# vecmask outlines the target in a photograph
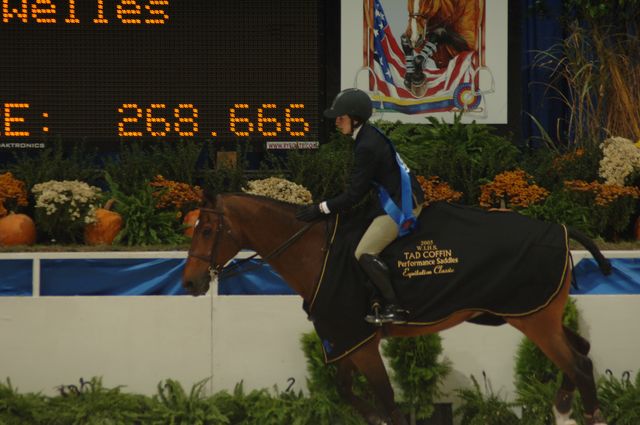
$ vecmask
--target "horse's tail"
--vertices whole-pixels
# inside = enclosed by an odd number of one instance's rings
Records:
[[[611,274],[612,268],[610,261],[604,257],[604,256],[593,240],[580,231],[571,227],[567,226],[568,237],[578,242],[584,246],[591,254],[597,263],[603,275],[607,275]]]

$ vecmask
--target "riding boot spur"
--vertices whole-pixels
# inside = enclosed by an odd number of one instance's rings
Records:
[[[380,293],[385,302],[385,307],[380,311],[375,310],[373,315],[369,315],[365,318],[368,322],[376,324],[391,323],[399,324],[406,323],[408,312],[401,307],[392,284],[388,267],[379,257],[369,254],[362,254],[358,262],[375,287]]]

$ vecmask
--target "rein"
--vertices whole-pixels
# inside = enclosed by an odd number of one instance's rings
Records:
[[[211,251],[211,255],[208,257],[193,253],[190,248],[188,253],[188,257],[192,257],[209,263],[211,276],[225,277],[229,277],[260,268],[262,265],[256,265],[245,270],[237,270],[243,264],[257,257],[258,252],[246,258],[241,259],[231,266],[225,269],[223,265],[216,265],[214,264],[220,245],[220,236],[224,229],[225,225],[225,219],[224,212],[217,209],[203,207],[199,210],[207,213],[216,214],[219,218],[216,230],[214,246]],[[315,223],[312,222],[307,224],[296,232],[284,242],[268,254],[262,258],[265,262],[281,254],[303,236]],[[243,247],[233,235],[229,227],[227,233],[239,249]]]

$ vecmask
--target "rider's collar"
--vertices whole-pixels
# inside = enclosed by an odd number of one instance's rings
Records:
[[[361,125],[354,129],[351,135],[351,137],[355,140],[358,134],[362,128],[362,125]]]

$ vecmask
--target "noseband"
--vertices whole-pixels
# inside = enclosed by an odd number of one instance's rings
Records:
[[[188,253],[188,258],[194,258],[209,264],[209,271],[212,276],[222,276],[224,265],[215,264],[215,259],[220,248],[220,239],[225,227],[225,219],[224,212],[220,210],[211,208],[201,207],[199,211],[217,215],[219,219],[214,236],[215,240],[209,256],[194,253],[190,247]],[[307,223],[307,224],[270,253],[261,259],[265,262],[277,256],[283,252],[290,246],[303,236],[316,222]],[[258,256],[258,252],[248,257],[240,260],[232,266],[224,270],[224,276],[227,277],[258,268],[262,266],[260,265],[241,271],[236,269],[246,262]],[[227,228],[226,233],[240,250],[243,246],[234,236],[230,228]]]

